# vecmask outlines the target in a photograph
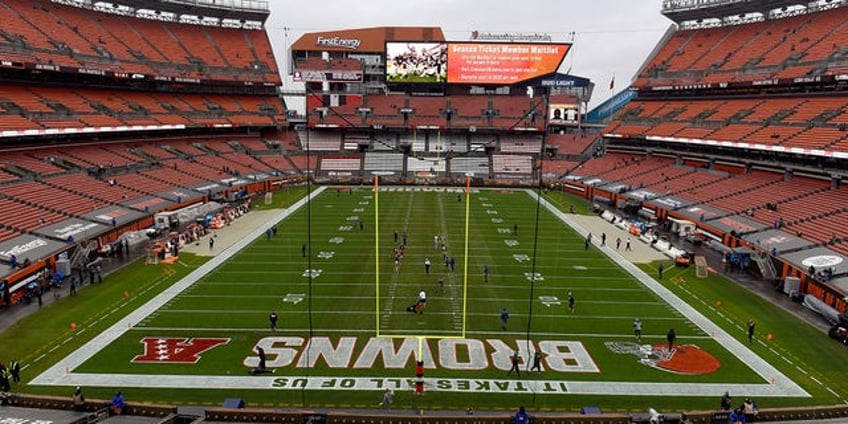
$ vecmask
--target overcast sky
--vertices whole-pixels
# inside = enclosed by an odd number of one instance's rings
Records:
[[[596,87],[590,108],[610,97],[609,83],[615,73],[615,92],[628,86],[632,77],[667,29],[671,22],[660,14],[661,0],[599,0],[585,1],[563,0],[490,0],[486,1],[454,0],[324,0],[315,3],[270,0],[271,14],[267,28],[282,70],[285,65],[282,60],[289,45],[305,32],[310,32],[378,26],[440,26],[449,42],[469,40],[471,31],[490,32],[533,32],[550,34],[555,41],[571,41],[573,36],[574,44],[559,72],[565,72],[570,66],[572,74],[586,77],[595,82]],[[284,88],[292,88],[289,80],[284,80]]]

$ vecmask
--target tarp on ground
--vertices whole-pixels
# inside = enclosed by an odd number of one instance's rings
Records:
[[[3,412],[0,416],[3,423],[35,424],[39,423],[44,424],[69,424],[78,423],[87,419],[89,413],[70,410],[46,409],[26,408],[10,406],[3,406]],[[133,422],[149,422],[147,421],[135,421],[136,417],[132,417]],[[150,422],[156,422],[151,420]]]
[[[166,199],[178,204],[194,199],[201,197],[203,195],[198,192],[189,188],[176,188],[172,190],[156,193],[156,197]]]
[[[248,180],[253,182],[262,181],[271,178],[271,175],[263,173],[257,173],[253,174],[244,174],[243,177],[244,178]]]
[[[835,324],[839,322],[839,317],[840,313],[835,309],[826,304],[822,301],[814,296],[810,295],[805,295],[802,304],[809,309],[819,314],[831,324]]]
[[[635,190],[626,193],[627,196],[633,199],[641,201],[646,201],[655,198],[659,197],[663,194],[644,188],[639,189]]]
[[[165,209],[174,204],[174,202],[157,197],[151,196],[147,196],[122,203],[122,205],[138,210],[144,211],[148,213],[153,213]]]
[[[611,182],[600,178],[587,176],[586,177],[580,176],[581,178],[580,182],[586,185],[596,187],[607,184]]]
[[[822,247],[810,249],[789,253],[781,256],[782,259],[803,270],[807,270],[811,265],[814,266],[817,272],[829,268],[833,268],[833,275],[839,275],[848,273],[848,258],[841,254],[832,250]]]
[[[670,210],[677,210],[686,206],[692,205],[694,202],[690,200],[682,198],[671,196],[668,196],[649,200],[647,203],[655,206],[659,208]]]
[[[632,188],[629,184],[614,182],[598,187],[609,192],[614,193],[620,193],[628,191]]]
[[[848,277],[844,277],[840,278],[835,278],[829,282],[827,283],[834,287],[841,291],[843,293],[848,293]]]
[[[252,182],[242,177],[232,177],[230,178],[225,178],[218,181],[218,182],[226,187],[238,187]]]
[[[69,218],[69,219],[50,225],[34,230],[37,234],[68,242],[68,237],[72,236],[76,242],[98,236],[110,230],[110,227],[102,224],[75,218]]]
[[[209,195],[218,193],[227,189],[228,187],[215,182],[208,181],[189,186],[191,189],[205,195]]]
[[[708,221],[719,217],[728,215],[730,213],[725,211],[705,205],[692,205],[686,206],[678,210],[677,212],[685,216],[694,222]]]
[[[745,235],[741,238],[754,245],[759,247],[766,252],[771,252],[774,248],[778,254],[807,248],[813,245],[813,243],[782,230],[769,229],[767,230]]]
[[[750,219],[741,215],[732,215],[722,217],[709,221],[709,225],[727,233],[734,231],[739,235],[743,235],[757,232],[770,228],[769,226]]]
[[[27,259],[34,262],[70,247],[69,243],[59,242],[40,235],[32,234],[23,234],[23,235],[1,242],[0,243],[0,257],[8,262],[13,254],[19,263],[23,263]]]
[[[112,226],[112,220],[114,217],[116,226],[127,224],[135,221],[147,215],[145,213],[124,207],[114,205],[105,207],[83,215],[83,217],[94,221],[103,223]]]

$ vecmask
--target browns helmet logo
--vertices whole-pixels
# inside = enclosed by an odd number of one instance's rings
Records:
[[[631,354],[638,357],[641,364],[678,374],[695,375],[707,374],[718,370],[721,364],[717,358],[695,345],[678,345],[669,351],[667,344],[640,344],[629,342],[605,342],[605,346],[613,352],[623,354]]]

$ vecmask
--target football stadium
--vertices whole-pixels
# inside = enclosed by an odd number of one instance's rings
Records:
[[[437,26],[387,26],[307,30],[275,54],[270,2],[258,0],[0,0],[0,353],[0,424],[267,422],[320,424],[485,423],[637,423],[848,422],[848,191],[841,186],[848,173],[848,3],[844,0],[663,0],[661,13],[669,26],[625,87],[594,107],[588,107],[604,83],[573,74],[566,61],[579,41],[541,33],[475,31],[459,39]]]

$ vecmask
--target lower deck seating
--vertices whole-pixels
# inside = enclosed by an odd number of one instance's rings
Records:
[[[557,155],[577,155],[584,154],[589,147],[593,144],[596,139],[596,135],[587,134],[583,133],[579,134],[550,134],[546,136],[545,142],[546,146],[552,146],[557,148]]]
[[[509,155],[492,155],[492,170],[495,175],[531,175],[533,172],[533,159],[531,156]]]
[[[365,155],[364,171],[391,171],[398,172],[403,171],[403,154],[397,153],[380,153],[370,152]]]
[[[446,163],[444,160],[440,160],[433,158],[429,159],[414,157],[407,157],[407,172],[418,173],[441,173],[446,172]]]
[[[0,183],[4,182],[13,181],[19,178],[18,177],[18,176],[11,172],[6,169],[5,168],[6,165],[4,163],[0,162]]]
[[[51,160],[43,160],[36,157],[27,152],[17,151],[11,152],[0,152],[0,161],[4,161],[7,167],[12,166],[24,172],[43,175],[47,175],[64,171],[64,169]]]
[[[502,136],[500,142],[500,151],[504,153],[520,153],[537,154],[541,152],[542,143],[540,136],[532,137]]]
[[[15,230],[7,228],[0,227],[0,242],[2,242],[16,237],[21,235],[21,233]]]
[[[562,176],[568,174],[579,166],[581,162],[577,161],[561,160],[549,160],[537,160],[537,165],[543,174]]]
[[[0,225],[22,231],[32,231],[67,219],[68,217],[59,213],[27,204],[19,201],[4,198],[0,200],[0,210],[9,211],[0,215]]]
[[[99,199],[86,197],[59,189],[39,182],[23,182],[19,183],[0,187],[0,192],[9,197],[17,200],[64,213],[72,215],[81,215],[92,211],[107,205],[105,201]]]
[[[848,253],[848,240],[841,229],[848,227],[848,188],[833,188],[830,180],[798,176],[787,180],[782,172],[756,169],[746,174],[739,169],[734,172],[706,169],[701,166],[671,166],[666,158],[651,158],[620,153],[610,153],[601,158],[594,158],[584,163],[572,173],[588,178],[599,177],[612,182],[632,182],[634,178],[664,178],[644,187],[654,191],[699,204],[710,206],[730,214],[738,214],[748,219],[798,235],[819,245],[824,245],[841,253]],[[547,170],[547,161],[540,164]],[[717,164],[717,168],[727,167]]]
[[[361,161],[359,157],[344,157],[326,156],[321,159],[320,168],[322,172],[333,171],[354,171],[359,172]]]
[[[300,131],[299,136],[303,148],[313,151],[341,151],[341,134],[334,132],[312,131]]]
[[[471,173],[477,176],[487,176],[489,173],[489,160],[485,157],[456,157],[451,159],[450,160],[450,169],[452,174],[464,174]]]

